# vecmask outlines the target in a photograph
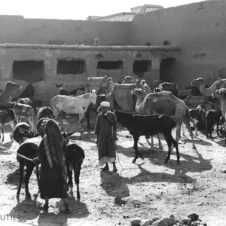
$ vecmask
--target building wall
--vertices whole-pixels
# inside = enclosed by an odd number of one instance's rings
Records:
[[[129,26],[130,28],[129,43],[133,45],[144,45],[149,42],[152,45],[163,45],[164,41],[168,41],[172,45],[180,46],[181,50],[176,59],[175,75],[174,79],[181,87],[188,86],[192,78],[199,76],[204,76],[209,84],[218,77],[219,71],[223,71],[223,76],[226,77],[226,28],[226,1],[210,1],[191,4],[178,7],[170,8],[153,12],[142,15],[137,15],[134,20]]]
[[[0,43],[12,43],[43,44],[75,44],[94,45],[94,38],[99,38],[99,44],[104,45],[126,45],[128,42],[128,29],[127,22],[119,22],[99,21],[101,22],[93,21],[85,21],[65,20],[31,19],[25,19],[21,16],[0,16]]]
[[[133,66],[134,60],[149,60],[152,62],[153,66],[150,71],[146,72],[142,78],[148,80],[146,81],[151,82],[150,78],[156,79],[158,76],[158,65],[155,61],[159,62],[160,55],[147,51],[141,52],[142,56],[136,57],[137,51],[135,50],[115,50],[111,51],[103,50],[83,50],[68,48],[49,48],[41,47],[43,48],[25,47],[21,46],[19,47],[9,47],[0,47],[0,90],[3,91],[7,81],[11,80],[22,85],[22,89],[29,83],[25,81],[14,79],[13,74],[13,65],[14,61],[44,61],[44,75],[43,80],[33,83],[35,90],[35,99],[40,99],[45,102],[48,103],[53,96],[57,94],[57,89],[56,84],[62,84],[64,89],[69,91],[79,87],[83,87],[87,85],[87,77],[103,76],[106,74],[112,77],[115,82],[119,82],[123,80],[124,76],[133,74]],[[80,74],[57,74],[57,65],[58,59],[85,59],[86,68],[85,72]],[[98,61],[114,61],[116,60],[120,60],[124,63],[122,69],[112,70],[103,70],[97,69],[97,65]],[[101,54],[101,58],[96,57]]]
[[[218,76],[220,71],[226,78],[226,12],[226,0],[218,1],[208,1],[160,10],[144,14],[140,14],[135,17],[133,22],[86,21],[60,20],[26,19],[20,16],[0,16],[0,43],[20,43],[59,44],[75,44],[94,45],[94,38],[99,38],[99,45],[163,45],[167,43],[181,48],[180,53],[176,57],[175,68],[171,70],[170,78],[182,87],[189,86],[191,80],[196,77],[201,76],[205,77],[208,84],[212,83]],[[27,55],[27,50],[23,51],[14,49],[8,51],[7,55],[1,62],[2,71],[1,76],[6,77],[11,70],[3,70],[12,62],[5,59],[12,57],[23,58]],[[32,50],[32,57],[39,58],[43,56],[48,59],[52,52],[47,50]],[[119,61],[124,53],[115,55],[110,51],[106,55]],[[56,51],[55,58],[60,54],[65,55],[64,51]],[[94,69],[88,74],[92,75],[97,73]],[[159,73],[159,68],[156,68],[155,78]],[[129,69],[126,73],[131,73],[132,68]],[[124,75],[124,70],[119,72]],[[127,68],[131,67],[127,62]],[[50,65],[48,60],[46,64]],[[134,55],[131,55],[132,60]],[[93,64],[92,59],[90,64]],[[149,79],[151,77],[145,76]],[[74,51],[71,55],[75,54]],[[173,77],[172,72],[175,74]],[[104,71],[99,73],[105,73]]]

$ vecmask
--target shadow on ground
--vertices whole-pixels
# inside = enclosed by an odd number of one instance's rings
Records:
[[[18,220],[21,222],[26,222],[28,220],[32,220],[36,218],[40,213],[41,208],[40,207],[35,201],[31,200],[25,200],[19,203],[11,210],[10,215],[17,216]]]
[[[151,150],[146,148],[144,149],[139,148],[140,152],[144,158],[149,160],[152,164],[160,166],[164,166],[170,169],[174,169],[175,171],[174,175],[165,173],[166,172],[153,173],[146,170],[140,165],[137,165],[141,171],[135,178],[130,178],[130,183],[136,182],[136,178],[139,179],[139,182],[147,182],[147,178],[149,178],[148,181],[155,182],[162,182],[185,183],[189,183],[193,181],[193,179],[185,174],[189,172],[200,172],[207,171],[212,169],[211,160],[213,159],[204,159],[200,153],[196,150],[194,150],[194,156],[192,156],[182,153],[183,149],[180,150],[180,165],[178,165],[176,160],[171,158],[167,164],[164,164],[164,161],[167,156],[167,151],[158,150],[158,151]],[[131,157],[131,165],[135,153],[133,148],[125,148],[119,145],[118,144],[117,152],[127,156],[127,157]],[[171,156],[176,155],[175,149],[173,149]],[[149,177],[144,176],[149,174]],[[145,181],[142,180],[144,177]],[[141,160],[137,160],[138,162]]]

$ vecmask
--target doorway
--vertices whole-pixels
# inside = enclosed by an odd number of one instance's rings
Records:
[[[163,82],[174,82],[175,80],[175,73],[176,59],[174,58],[166,58],[168,59],[163,59],[161,60],[160,69],[160,80]]]

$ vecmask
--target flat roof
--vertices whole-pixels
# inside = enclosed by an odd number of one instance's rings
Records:
[[[36,49],[50,49],[75,50],[104,50],[102,51],[109,50],[113,50],[118,51],[122,50],[127,51],[134,51],[138,50],[143,51],[167,51],[165,52],[172,51],[180,51],[180,47],[178,46],[171,46],[173,45],[165,46],[150,46],[130,45],[116,45],[118,46],[110,45],[60,45],[40,44],[16,44],[7,43],[3,44],[0,44],[0,48],[17,48]]]

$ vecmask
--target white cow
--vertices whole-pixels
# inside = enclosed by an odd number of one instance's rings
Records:
[[[50,102],[50,106],[52,109],[56,118],[58,118],[57,117],[61,111],[63,111],[68,114],[78,114],[79,116],[79,127],[81,130],[81,123],[84,118],[84,117],[89,105],[92,103],[95,105],[96,103],[97,96],[95,92],[89,92],[91,93],[82,94],[84,95],[75,96],[57,95],[52,98]]]

